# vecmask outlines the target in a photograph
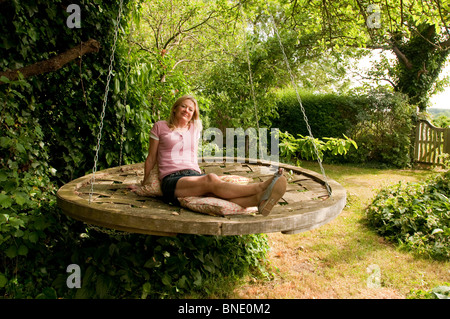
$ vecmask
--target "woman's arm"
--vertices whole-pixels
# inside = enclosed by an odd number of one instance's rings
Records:
[[[148,155],[145,162],[144,169],[144,177],[142,183],[143,186],[149,177],[152,169],[153,169],[157,161],[157,155],[159,142],[160,141],[150,137],[149,146],[149,150]]]

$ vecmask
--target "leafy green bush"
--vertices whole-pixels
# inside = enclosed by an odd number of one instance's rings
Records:
[[[317,94],[301,91],[300,95],[313,136],[320,139],[324,137],[341,138],[344,134],[354,140],[359,147],[354,149],[350,149],[348,153],[341,157],[340,161],[344,162],[359,163],[375,162],[397,167],[405,167],[409,165],[411,160],[411,146],[415,123],[414,118],[415,108],[407,103],[407,99],[399,93],[395,93],[381,88],[360,96],[342,96],[330,94]],[[287,89],[277,92],[277,106],[278,118],[273,120],[273,127],[278,127],[282,131],[287,131],[295,136],[299,134],[306,137],[309,133],[294,90]]]
[[[68,290],[66,286],[67,274],[62,273],[56,279],[53,286],[56,291],[63,296],[75,298],[175,298],[192,295],[206,296],[213,295],[226,295],[227,291],[223,287],[230,289],[239,278],[251,272],[255,274],[264,272],[264,259],[268,246],[265,236],[256,235],[223,237],[209,236],[179,235],[175,237],[164,237],[129,234],[122,236],[110,236],[94,231],[89,231],[80,242],[75,254],[69,259],[80,266],[82,274],[82,285],[81,289]]]
[[[366,214],[369,225],[375,229],[380,235],[419,255],[441,260],[450,260],[450,172],[448,171],[421,183],[400,183],[381,190],[366,210]]]
[[[362,105],[363,107],[358,110],[357,120],[357,124],[350,128],[349,135],[359,146],[358,150],[349,152],[346,159],[352,162],[376,162],[399,167],[405,167],[409,165],[411,161],[411,151],[412,141],[415,125],[415,106],[408,104],[407,99],[404,95],[386,90],[382,88],[378,88],[368,93],[367,98],[367,103]]]
[[[356,124],[356,117],[359,109],[363,104],[367,103],[364,98],[351,96],[341,96],[333,94],[317,94],[307,91],[300,91],[300,97],[312,132],[315,138],[331,137],[340,138],[344,134],[348,136],[349,129]],[[305,136],[309,135],[294,88],[293,88],[278,91],[276,101],[278,116],[273,122],[273,127],[279,128],[280,131],[287,131],[295,136],[298,134]]]
[[[432,123],[436,126],[442,128],[446,128],[450,126],[450,117],[449,117],[445,115],[440,115],[436,117],[435,116],[432,120]]]
[[[428,291],[418,290],[413,290],[409,293],[408,298],[409,299],[450,299],[450,284],[446,283],[444,285],[438,286]]]
[[[250,274],[254,276],[267,276],[265,257],[268,247],[267,238],[263,235],[231,236],[227,237],[182,235],[174,237],[164,237],[102,232],[66,217],[53,205],[49,204],[34,212],[28,223],[20,223],[10,215],[8,221],[2,220],[2,235],[8,235],[7,230],[15,237],[14,246],[8,246],[14,241],[6,241],[0,247],[7,250],[0,257],[0,263],[4,267],[0,273],[0,296],[8,298],[175,298],[186,296],[225,296],[243,276]],[[69,274],[66,268],[72,264],[79,265],[81,272],[81,288],[68,288],[67,281]]]
[[[357,149],[357,145],[355,142],[344,135],[345,139],[331,138],[323,138],[324,141],[309,136],[305,137],[299,134],[300,138],[296,138],[288,132],[277,131],[280,137],[280,154],[281,158],[289,162],[296,158],[296,159],[317,160],[317,156],[322,160],[325,154],[329,156],[343,155],[347,153],[352,146]]]

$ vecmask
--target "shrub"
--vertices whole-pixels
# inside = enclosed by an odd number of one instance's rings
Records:
[[[379,88],[360,96],[353,96],[326,94],[315,94],[308,92],[299,92],[313,136],[320,139],[324,137],[341,138],[344,134],[354,140],[359,147],[351,150],[339,160],[343,162],[360,163],[375,162],[397,167],[405,167],[409,165],[411,160],[411,150],[413,131],[415,124],[415,108],[407,103],[407,98],[399,93],[391,92],[383,88]],[[309,134],[294,90],[288,89],[278,91],[277,106],[278,118],[273,120],[273,127],[278,127],[282,131],[287,131],[295,136],[299,134],[305,136]]]
[[[331,156],[342,155],[346,154],[352,146],[357,149],[357,145],[355,142],[344,135],[345,139],[331,138],[324,138],[320,140],[309,136],[305,137],[299,134],[299,138],[295,138],[291,133],[278,131],[281,140],[280,147],[280,155],[282,159],[288,162],[292,162],[296,157],[297,161],[300,159],[312,160],[323,159],[325,155]]]
[[[79,244],[71,260],[80,266],[82,273],[82,285],[81,289],[68,290],[66,286],[67,274],[61,274],[54,283],[54,288],[61,294],[76,298],[178,298],[184,296],[199,295],[203,297],[213,295],[226,295],[227,291],[224,287],[233,286],[238,279],[253,271],[264,271],[264,259],[268,246],[265,236],[256,235],[223,237],[213,236],[179,235],[175,237],[167,237],[149,236],[137,234],[127,234],[123,236],[111,236],[91,230]]]
[[[436,126],[441,128],[445,128],[450,127],[450,117],[447,116],[442,114],[442,115],[437,116],[432,119],[432,123]]]
[[[364,98],[349,96],[340,96],[332,94],[315,94],[308,91],[301,91],[300,96],[310,127],[315,138],[332,137],[340,138],[349,131],[352,126],[356,124],[355,118],[359,108],[365,103]],[[285,89],[278,92],[276,101],[278,117],[272,121],[274,127],[279,128],[280,131],[287,131],[294,135],[300,134],[304,136],[309,135],[297,97],[294,89]]]
[[[441,260],[450,260],[450,172],[448,171],[420,183],[400,183],[381,190],[366,210],[366,214],[369,225],[375,229],[379,234],[391,241],[397,243],[402,247],[413,251],[419,255]]]
[[[408,298],[409,299],[450,299],[450,284],[446,283],[444,285],[438,286],[428,291],[418,290],[413,290],[409,293]]]
[[[397,167],[405,167],[409,165],[411,160],[411,150],[412,140],[415,124],[415,107],[409,104],[406,97],[399,93],[391,92],[382,88],[379,88],[368,93],[368,103],[363,105],[359,110],[357,118],[357,124],[352,127],[349,133],[350,137],[355,140],[359,147],[357,152],[350,152],[346,158],[353,162],[376,162],[383,163]]]
[[[1,236],[5,239],[0,246],[5,253],[0,256],[0,296],[8,298],[176,298],[186,296],[225,296],[243,276],[250,274],[257,276],[267,276],[265,256],[268,250],[267,236],[261,235],[231,236],[227,237],[211,236],[179,235],[175,237],[164,237],[112,232],[95,228],[73,220],[62,214],[52,201],[27,214],[8,215],[5,220],[5,214],[0,215]],[[81,288],[68,289],[67,282],[69,275],[66,268],[72,264],[79,265],[81,273]],[[8,240],[7,235],[15,240]]]

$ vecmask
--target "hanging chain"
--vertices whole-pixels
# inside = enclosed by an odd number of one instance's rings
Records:
[[[125,118],[126,114],[124,114],[122,119],[121,128],[120,144],[119,161],[119,167],[123,166],[122,165],[123,147],[124,138],[125,128]],[[126,103],[125,105],[125,113],[126,111]],[[125,104],[126,102],[126,96],[125,98]]]
[[[122,117],[121,130],[120,144],[119,163],[119,167],[123,166],[122,165],[123,149],[123,143],[125,139],[124,136],[125,130],[126,110],[127,101],[128,89],[128,79],[130,72],[130,59],[131,47],[128,51],[128,59],[127,74],[125,80],[125,95],[123,104],[124,108],[124,112]]]
[[[123,166],[122,165],[123,147],[124,138],[125,128],[126,111],[127,95],[127,93],[128,89],[126,85],[126,89],[124,101],[124,113],[122,117],[121,128],[120,144],[119,163],[119,167]],[[126,83],[127,83],[128,77],[127,75]]]
[[[259,122],[257,109],[257,105],[254,87],[253,81],[253,77],[251,67],[251,63],[249,53],[249,49],[247,45],[245,43],[246,51],[247,61],[249,73],[249,77],[251,88],[252,97],[255,115],[256,122],[258,131],[259,134]],[[248,32],[244,31],[245,41],[247,41],[247,33]],[[245,27],[244,25],[244,29],[245,31]]]
[[[276,34],[280,47],[282,51],[284,60],[293,86],[295,90],[297,99],[300,106],[307,129],[310,137],[314,139],[311,128],[309,124],[307,116],[300,97],[290,65],[282,43],[281,38],[278,32],[275,21],[269,9],[268,3],[266,2],[268,11],[273,25],[273,28]],[[317,157],[321,172],[323,176],[325,181],[325,185],[329,196],[333,195],[332,194],[325,171],[323,167],[321,158],[320,158],[318,150],[316,145],[313,141],[314,150],[316,157]]]
[[[110,58],[110,62],[109,66],[107,79],[103,101],[102,110],[100,121],[99,132],[97,137],[97,141],[96,152],[94,158],[94,162],[93,173],[90,181],[91,185],[91,189],[89,195],[89,204],[91,203],[92,197],[94,191],[95,175],[97,170],[97,166],[100,144],[102,136],[102,132],[104,121],[105,114],[110,82],[112,74],[113,65],[117,39],[118,35],[118,31],[120,24],[121,17],[123,4],[123,0],[120,0],[120,4],[119,11],[116,22],[112,52]]]
[[[251,90],[251,94],[254,108],[255,118],[257,127],[257,131],[258,137],[260,131],[257,104],[255,92],[254,87],[252,70],[251,69],[251,64],[249,52],[249,47],[247,44],[247,18],[245,17],[241,5],[240,10],[241,14],[243,18],[244,39],[244,43],[246,54],[247,62],[249,73],[249,78]],[[258,139],[259,150],[260,148],[260,154],[262,154],[262,142],[260,136]]]

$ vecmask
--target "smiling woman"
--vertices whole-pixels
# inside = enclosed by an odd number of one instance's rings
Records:
[[[163,200],[167,203],[179,205],[178,197],[213,195],[244,207],[258,206],[258,210],[262,215],[267,216],[286,191],[287,181],[280,169],[267,181],[245,185],[236,184],[223,181],[215,173],[202,174],[198,164],[197,154],[198,150],[198,141],[201,134],[201,123],[199,119],[199,108],[196,99],[188,94],[179,98],[173,105],[168,121],[159,121],[155,123],[150,133],[149,151],[145,164],[143,186],[147,183],[150,173],[154,166],[158,164]],[[133,189],[138,189],[136,185]]]

